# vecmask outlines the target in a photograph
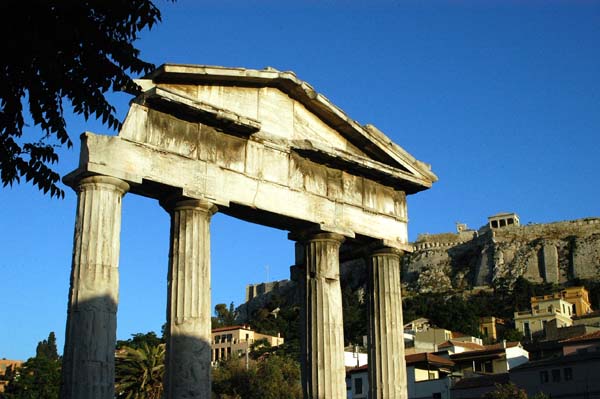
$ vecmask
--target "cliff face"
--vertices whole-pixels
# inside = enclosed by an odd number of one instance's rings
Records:
[[[495,229],[483,228],[478,232],[470,230],[459,232],[420,236],[414,244],[414,253],[405,255],[403,263],[403,281],[411,287],[422,292],[445,291],[450,288],[457,289],[467,289],[477,286],[492,286],[501,280],[512,284],[520,275],[533,282],[565,283],[575,278],[600,280],[600,218],[588,218],[572,221],[521,226],[509,226]]]

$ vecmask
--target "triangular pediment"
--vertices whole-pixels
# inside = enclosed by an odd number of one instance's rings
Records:
[[[426,164],[417,160],[372,125],[363,126],[353,120],[324,96],[318,93],[308,84],[300,80],[291,72],[281,72],[271,68],[259,70],[205,66],[165,64],[139,82],[144,92],[135,102],[185,120],[195,121],[214,126],[227,133],[245,136],[252,136],[263,141],[272,141],[314,161],[332,165],[343,165],[345,169],[404,190],[408,193],[428,189],[437,178]]]

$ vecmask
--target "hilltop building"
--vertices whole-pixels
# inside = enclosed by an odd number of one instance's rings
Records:
[[[248,302],[258,296],[263,295],[272,291],[284,285],[289,283],[289,280],[284,279],[284,280],[256,283],[258,284],[250,284],[246,286],[246,291],[245,302]]]
[[[495,229],[513,226],[520,226],[520,221],[518,215],[515,213],[501,213],[488,217],[488,225],[490,229]]]

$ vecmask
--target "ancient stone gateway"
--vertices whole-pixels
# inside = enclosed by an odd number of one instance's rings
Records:
[[[343,356],[342,304],[339,277],[339,246],[344,242],[363,246],[370,268],[369,301],[369,365],[371,398],[406,398],[400,283],[400,257],[408,247],[406,195],[429,188],[436,178],[427,165],[418,161],[372,126],[361,126],[292,73],[269,69],[259,70],[183,65],[164,65],[139,83],[144,92],[134,100],[118,137],[84,133],[79,167],[64,179],[78,193],[78,203],[64,356],[62,398],[114,398],[114,356],[118,294],[118,262],[122,196],[129,192],[157,199],[171,215],[171,236],[168,279],[167,339],[165,398],[210,398],[210,218],[216,211],[290,232],[289,238],[297,242],[295,274],[301,276],[303,298],[302,383],[306,398],[344,399],[346,395]]]

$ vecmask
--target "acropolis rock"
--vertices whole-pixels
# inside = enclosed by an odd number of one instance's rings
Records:
[[[437,287],[429,286],[427,282],[451,282],[451,288],[464,289],[480,286],[491,286],[500,281],[511,283],[521,276],[532,282],[542,282],[562,284],[574,279],[600,279],[600,218],[589,218],[545,224],[518,225],[518,216],[514,224],[492,227],[491,222],[478,230],[471,230],[460,224],[457,233],[421,234],[413,245],[415,251],[404,256],[403,271],[403,281],[413,288],[426,293]],[[436,278],[423,278],[432,275]]]

